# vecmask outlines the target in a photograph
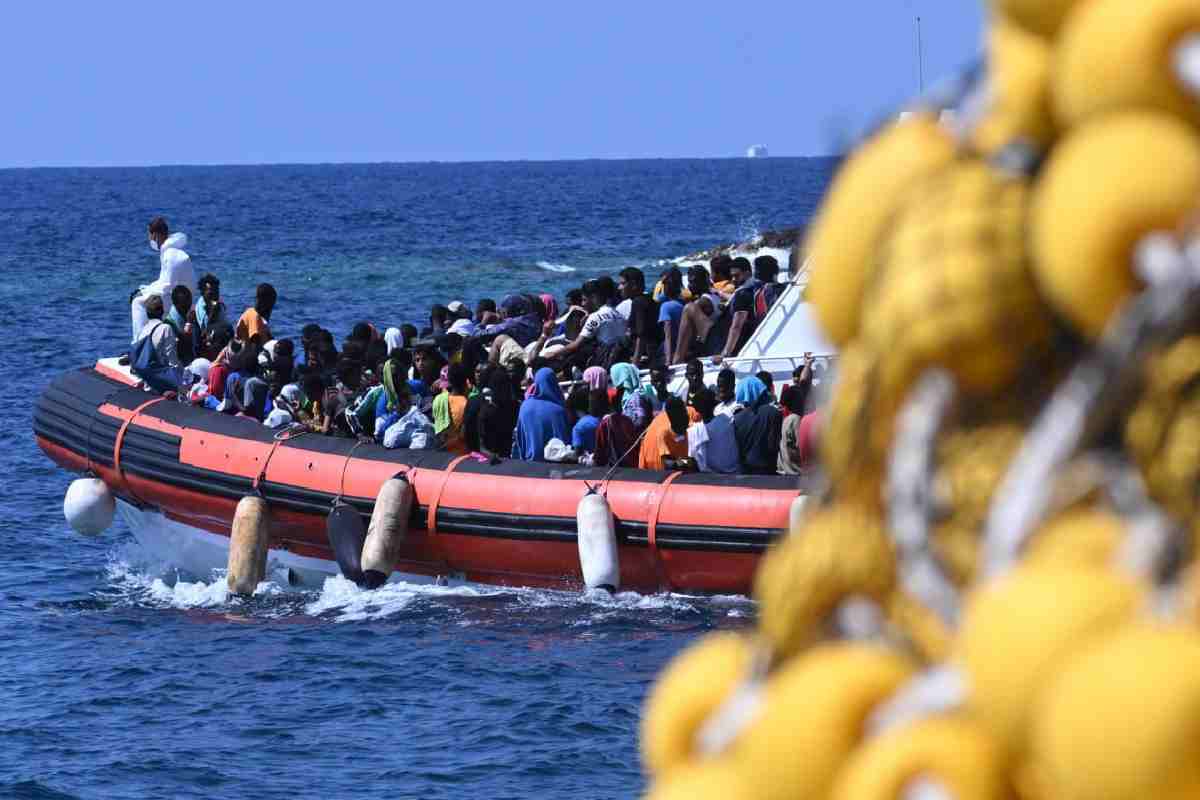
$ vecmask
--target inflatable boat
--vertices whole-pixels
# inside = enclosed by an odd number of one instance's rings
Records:
[[[748,593],[760,555],[788,522],[789,509],[799,492],[795,477],[728,476],[620,469],[607,476],[607,470],[561,464],[506,461],[494,465],[438,451],[387,450],[377,445],[313,434],[279,435],[253,420],[221,414],[154,395],[137,388],[127,373],[106,360],[54,379],[36,402],[33,425],[38,444],[52,460],[67,470],[95,475],[113,493],[118,511],[143,547],[197,576],[226,566],[235,512],[242,497],[261,496],[270,512],[267,572],[307,580],[339,572],[327,533],[327,518],[336,504],[347,504],[368,520],[384,481],[402,475],[416,492],[408,527],[395,569],[403,578],[570,589],[583,585],[576,513],[581,499],[593,488],[605,495],[614,518],[620,587],[646,592]]]

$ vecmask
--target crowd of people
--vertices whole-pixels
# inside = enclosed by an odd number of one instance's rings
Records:
[[[314,433],[372,440],[388,448],[439,449],[493,461],[504,458],[724,473],[801,475],[813,460],[817,414],[808,411],[813,363],[808,355],[777,398],[770,372],[739,378],[727,366],[718,373],[715,389],[705,385],[703,357],[717,362],[737,354],[781,291],[776,259],[718,257],[686,271],[668,267],[649,293],[642,269],[625,267],[615,282],[607,276],[589,280],[559,301],[552,294],[511,294],[499,301],[483,298],[472,309],[461,301],[434,305],[423,330],[409,324],[383,329],[367,321],[357,323],[339,344],[333,333],[317,324],[304,325],[297,343],[272,335],[271,320],[278,293],[269,283],[258,284],[253,303],[234,319],[223,302],[218,277],[207,273],[195,282],[185,236],[170,234],[166,221],[157,217],[149,225],[150,246],[160,253],[160,277],[131,297],[133,342],[127,358],[131,370],[148,388],[215,411],[250,417],[274,429],[294,427]],[[685,364],[686,388],[675,395],[668,390],[670,364]],[[642,385],[640,369],[649,369],[650,385]]]

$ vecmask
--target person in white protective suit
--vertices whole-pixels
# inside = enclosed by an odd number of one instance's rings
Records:
[[[150,284],[141,286],[131,298],[132,337],[135,341],[149,320],[144,306],[146,299],[154,295],[162,297],[165,307],[170,307],[172,290],[179,285],[184,285],[194,293],[196,289],[193,267],[189,254],[183,250],[188,241],[186,234],[180,233],[170,234],[166,220],[156,216],[148,225],[149,246],[160,255],[160,272],[157,280]]]

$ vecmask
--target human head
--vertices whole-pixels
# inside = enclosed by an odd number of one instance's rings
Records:
[[[172,289],[171,300],[172,305],[181,317],[186,318],[192,306],[192,294],[190,289],[186,285],[179,284]]]
[[[406,346],[415,340],[418,336],[418,331],[415,325],[408,323],[400,324],[400,329]]]
[[[595,311],[603,305],[605,301],[604,293],[599,285],[597,280],[592,279],[585,282],[582,287],[582,291],[584,296],[583,307],[590,313]]]
[[[575,384],[571,389],[567,401],[567,407],[580,416],[588,414],[590,405],[590,391],[586,384]]]
[[[774,384],[773,377],[769,371],[764,370],[757,373],[756,376],[765,386],[769,392],[774,393]]]
[[[511,318],[523,316],[528,312],[528,303],[525,297],[521,295],[507,295],[502,300],[500,304],[500,312],[503,318]]]
[[[320,375],[316,373],[310,373],[304,376],[302,385],[305,397],[309,401],[315,401],[320,399],[324,393],[324,384]]]
[[[783,390],[780,403],[785,408],[792,414],[802,415],[804,410],[806,395],[800,388],[794,385],[789,385]]]
[[[211,305],[219,300],[220,294],[220,283],[218,278],[211,273],[207,273],[198,280],[198,289],[202,298]]]
[[[431,384],[439,379],[441,369],[444,364],[444,360],[439,352],[433,347],[424,346],[417,349],[414,355],[414,365],[417,369],[419,378],[427,384]]]
[[[692,406],[701,416],[705,422],[711,421],[714,415],[716,403],[716,396],[712,389],[704,387],[697,391],[692,400]]]
[[[383,363],[386,359],[388,354],[388,345],[383,339],[373,339],[368,343],[364,357],[364,366],[377,376],[379,375]]]
[[[348,339],[368,343],[372,338],[372,327],[367,321],[360,321],[354,325]]]
[[[588,394],[588,413],[592,416],[598,418],[602,418],[609,413],[610,409],[608,394],[606,390],[602,389],[593,389]]]
[[[662,279],[663,289],[663,294],[669,299],[678,300],[682,292],[683,279],[682,274],[679,269],[675,267],[670,267],[664,274]]]
[[[582,288],[575,288],[567,291],[565,298],[568,306],[578,306],[582,307],[584,303],[584,294]]]
[[[498,367],[485,360],[481,360],[476,364],[473,378],[475,386],[481,388],[487,386],[490,382],[492,374]]]
[[[459,394],[466,394],[468,387],[469,376],[466,367],[460,363],[453,363],[449,365],[447,372],[447,381],[452,392]]]
[[[601,305],[611,303],[617,293],[616,284],[610,276],[605,275],[595,279],[596,284],[602,300]]]
[[[665,403],[665,412],[668,416],[671,429],[675,435],[682,436],[686,434],[688,426],[689,420],[686,408],[684,402],[675,396],[670,396]]]
[[[156,216],[148,223],[148,235],[149,239],[161,247],[162,243],[169,237],[169,230],[167,222],[162,216]]]
[[[718,373],[717,380],[717,394],[719,402],[729,402],[734,400],[736,391],[736,375],[732,369],[725,368]]]
[[[755,258],[753,267],[754,277],[761,281],[768,283],[774,282],[779,272],[779,263],[775,257],[768,255],[761,255]]]
[[[436,304],[432,306],[430,313],[430,324],[435,333],[441,332],[446,328],[451,315],[449,309],[445,306],[440,304]]]
[[[407,379],[413,364],[413,355],[411,351],[404,349],[392,350],[388,357],[397,373],[405,379]]]
[[[710,260],[710,268],[713,282],[721,282],[730,280],[730,270],[733,259],[726,253],[722,253]]]
[[[704,386],[704,367],[701,361],[696,358],[692,358],[687,361],[685,371],[685,375],[690,391],[695,391]]]
[[[622,298],[627,299],[631,299],[644,293],[645,289],[645,277],[643,271],[636,267],[631,266],[623,269],[619,272],[618,290]]]
[[[694,265],[688,269],[687,277],[689,290],[694,297],[699,297],[709,291],[711,287],[711,282],[709,274],[706,268],[701,265]]]
[[[262,283],[257,286],[256,291],[255,307],[261,316],[269,319],[277,300],[277,294],[275,289],[270,283]]]
[[[478,301],[475,311],[475,321],[480,322],[484,314],[490,312],[496,312],[496,303],[494,299],[489,298],[485,298]]]
[[[752,275],[752,266],[748,258],[742,257],[738,257],[730,262],[730,276],[735,286],[739,287],[747,281]]]
[[[151,319],[162,319],[164,315],[164,305],[161,296],[157,294],[153,294],[144,301],[144,306],[147,316]]]
[[[338,381],[351,390],[356,390],[360,387],[362,380],[362,362],[356,359],[352,359],[344,356],[338,360],[336,372]]]
[[[650,386],[655,389],[657,394],[661,397],[666,395],[669,378],[669,373],[666,367],[660,366],[654,366],[650,372]]]

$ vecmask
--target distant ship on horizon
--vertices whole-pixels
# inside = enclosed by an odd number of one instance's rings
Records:
[[[747,158],[765,158],[769,156],[767,145],[761,144],[755,144],[747,148],[746,155]]]

